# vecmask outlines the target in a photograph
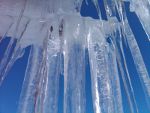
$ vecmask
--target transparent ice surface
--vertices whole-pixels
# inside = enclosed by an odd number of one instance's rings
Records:
[[[18,113],[58,113],[59,91],[59,77],[62,76],[64,77],[63,113],[86,113],[86,93],[85,89],[86,75],[86,71],[85,50],[88,49],[90,66],[92,100],[94,113],[125,113],[125,109],[123,103],[121,84],[121,80],[123,81],[123,85],[130,112],[133,113],[139,113],[135,92],[129,71],[129,67],[127,64],[127,57],[126,57],[123,43],[129,48],[134,62],[133,66],[135,66],[137,71],[145,98],[143,101],[145,101],[147,105],[147,109],[150,113],[150,81],[149,74],[142,55],[135,37],[129,25],[124,6],[124,1],[130,2],[130,10],[135,12],[139,19],[148,37],[150,36],[150,0],[103,0],[104,6],[106,13],[106,20],[103,20],[101,9],[98,0],[92,0],[99,16],[99,20],[88,17],[82,17],[80,14],[80,10],[83,0],[12,0],[0,0],[0,42],[6,38],[4,37],[11,37],[2,59],[0,59],[0,88],[3,83],[8,73],[17,59],[23,56],[26,47],[31,46],[31,48],[22,89],[20,96],[20,101],[18,107]],[[88,4],[88,0],[85,3]]]

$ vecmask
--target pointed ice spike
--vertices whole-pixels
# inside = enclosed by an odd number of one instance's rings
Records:
[[[11,60],[11,56],[13,53],[12,54],[13,46],[14,42],[15,44],[15,40],[13,39],[11,39],[5,52],[4,55],[3,59],[0,59],[0,87],[2,83],[5,78],[6,74],[5,72],[8,70],[6,69],[8,65],[10,58]]]
[[[6,34],[4,35],[9,36],[9,34],[11,31],[11,30],[13,31],[12,34],[14,37],[15,35],[21,37],[20,39],[11,38],[7,48],[4,54],[4,56],[2,60],[0,60],[0,86],[7,75],[14,63],[20,56],[20,53],[21,55],[24,49],[20,46],[20,40],[22,37],[22,33],[23,35],[25,28],[26,30],[26,26],[23,24],[27,23],[25,19],[25,22],[23,18],[22,20],[22,24],[19,24],[21,25],[17,27],[21,29],[17,32],[17,31],[13,29],[16,28],[16,24],[13,23],[10,27]]]

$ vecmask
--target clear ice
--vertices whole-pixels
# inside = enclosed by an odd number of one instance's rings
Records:
[[[104,6],[106,13],[106,20],[103,19],[101,10],[98,0],[93,0],[89,3],[93,3],[98,13],[99,19],[94,19],[90,17],[85,17],[81,16],[80,12],[83,0],[0,0],[0,42],[7,37],[11,37],[8,45],[5,51],[4,57],[0,61],[0,86],[2,85],[8,73],[17,59],[21,58],[23,55],[26,47],[31,46],[31,48],[22,89],[20,96],[20,101],[18,107],[18,113],[58,113],[59,89],[60,89],[59,80],[60,76],[64,77],[63,113],[86,113],[86,92],[85,88],[86,76],[86,50],[88,50],[90,69],[92,101],[93,105],[94,113],[126,113],[124,109],[120,80],[122,80],[125,91],[126,98],[128,102],[130,113],[139,113],[137,102],[131,78],[127,64],[127,57],[125,56],[124,45],[128,48],[131,53],[138,75],[145,97],[145,101],[148,107],[148,112],[150,112],[150,80],[148,71],[144,61],[138,44],[129,24],[126,14],[124,2],[130,2],[130,11],[135,12],[147,36],[150,41],[150,0],[103,0]],[[89,0],[86,0],[86,4],[88,5]]]

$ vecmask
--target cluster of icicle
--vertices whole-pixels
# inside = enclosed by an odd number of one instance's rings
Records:
[[[8,72],[16,60],[21,57],[26,47],[32,44],[27,66],[18,109],[18,113],[58,113],[58,107],[59,81],[59,76],[64,76],[64,98],[63,113],[86,113],[85,82],[86,71],[85,66],[85,50],[88,49],[91,74],[91,84],[93,105],[94,113],[124,113],[122,101],[119,76],[122,78],[126,93],[131,113],[138,113],[138,108],[136,104],[135,96],[134,92],[128,71],[122,43],[124,41],[130,50],[140,79],[147,103],[150,108],[150,79],[145,65],[137,43],[129,25],[124,8],[124,1],[129,1],[131,4],[131,11],[135,11],[141,22],[143,27],[146,32],[148,37],[150,37],[150,0],[104,0],[104,4],[107,16],[107,21],[101,19],[101,12],[98,4],[98,0],[92,0],[95,6],[99,15],[100,20],[96,20],[89,17],[83,17],[80,15],[80,11],[82,0],[0,0],[0,40],[2,40],[6,37],[12,37],[5,52],[4,58],[0,61],[0,84],[1,86]],[[119,16],[119,21],[116,17],[117,13]]]

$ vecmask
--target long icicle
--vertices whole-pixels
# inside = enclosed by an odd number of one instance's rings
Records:
[[[66,33],[65,37],[64,60],[64,65],[65,63],[64,70],[64,76],[65,80],[64,89],[64,113],[85,113],[85,44],[84,27],[83,20],[77,16],[69,16],[69,17],[66,21],[69,23],[66,23],[65,32]]]
[[[40,71],[42,67],[43,66],[41,62],[43,62],[43,56],[40,54],[43,53],[43,48],[41,47],[36,47],[32,46],[30,53],[27,69],[26,68],[26,73],[23,85],[21,94],[20,99],[18,111],[18,113],[27,113],[25,112],[31,113],[35,113],[35,107],[36,105],[39,92],[38,85],[40,81]]]
[[[116,37],[116,41],[114,41],[114,43],[116,47],[116,52],[117,56],[116,59],[117,57],[118,66],[120,70],[121,74],[121,78],[122,78],[126,93],[127,96],[130,109],[130,112],[134,113],[136,112],[138,113],[137,104],[135,98],[135,96],[131,81],[128,70],[125,57],[124,54],[123,48],[122,47],[122,43],[120,39],[122,36],[121,37],[120,32],[118,37],[117,35],[117,30],[115,36]],[[119,32],[121,31],[118,31],[118,33]]]
[[[128,43],[130,49],[134,62],[135,65],[138,73],[139,75],[140,80],[144,91],[144,93],[146,97],[145,99],[149,108],[150,108],[150,78],[145,65],[141,54],[140,50],[133,34],[129,26],[127,25],[129,24],[125,24],[126,26],[125,25],[126,29],[125,27],[126,33],[126,39]]]
[[[119,92],[120,88],[120,86],[117,71],[115,67],[110,70],[109,72],[108,68],[109,67],[109,62],[108,60],[110,56],[108,56],[108,52],[111,50],[108,51],[107,45],[105,41],[105,36],[100,30],[98,26],[96,29],[93,29],[89,31],[88,36],[88,46],[90,59],[90,63],[92,78],[93,101],[95,110],[95,113],[115,113],[118,111],[121,113],[123,113],[122,107],[122,103],[119,99],[119,101],[116,101],[114,97],[116,96],[115,93],[118,95],[118,98],[121,98],[121,93]],[[113,78],[111,77],[112,75],[111,71],[113,71],[115,72]],[[112,64],[116,62],[114,60],[111,65],[115,66],[115,64]],[[116,86],[113,82],[117,83]],[[114,57],[115,59],[115,56]],[[116,81],[113,81],[114,80]]]
[[[145,97],[145,99],[147,103],[148,108],[150,108],[150,78],[145,65],[144,61],[142,56],[138,45],[131,29],[128,22],[125,11],[123,16],[124,20],[124,26],[123,24],[124,29],[125,39],[126,39],[130,49],[134,62],[135,65],[138,73],[139,75],[140,81],[142,85],[144,91]],[[125,9],[125,7],[123,3],[122,5],[121,3],[120,8],[122,8],[122,11],[126,10]],[[150,112],[150,109],[149,110]]]
[[[59,79],[61,72],[61,56],[62,52],[61,49],[63,45],[62,46],[64,31],[64,21],[58,17],[58,20],[54,22],[55,21],[51,21],[51,23],[48,35],[47,44],[48,42],[47,51],[46,65],[47,67],[47,74],[44,78],[45,80],[44,84],[44,88],[42,90],[45,92],[43,93],[42,91],[43,99],[41,96],[41,100],[43,100],[43,105],[42,103],[43,108],[42,113],[48,113],[46,112],[53,113],[57,113],[58,111],[58,103]]]
[[[105,2],[106,12],[107,16],[109,21],[112,22],[109,20],[113,17],[117,17],[117,13],[119,14],[119,17],[121,22],[122,28],[121,28],[119,24],[118,25],[117,29],[118,29],[119,34],[115,36],[113,36],[113,40],[116,40],[115,43],[117,53],[117,58],[119,67],[121,72],[121,76],[123,80],[124,85],[128,99],[129,104],[131,112],[138,112],[137,103],[136,103],[134,91],[132,85],[128,71],[126,63],[126,61],[123,50],[122,45],[122,39],[123,39],[125,34],[123,33],[125,32],[124,29],[124,20],[126,17],[124,16],[126,16],[123,11],[125,10],[120,6],[123,6],[122,3],[123,5],[122,1],[116,1],[108,0]],[[120,63],[121,58],[123,62],[124,63]],[[116,43],[117,41],[118,39],[119,44]],[[115,33],[117,31],[116,29]],[[119,37],[121,38],[116,38]],[[122,68],[124,67],[125,69]],[[120,39],[120,43],[119,41]],[[120,48],[120,52],[119,50]],[[129,88],[128,86],[129,84]],[[117,8],[117,11],[116,10]],[[122,30],[122,33],[121,31]]]

